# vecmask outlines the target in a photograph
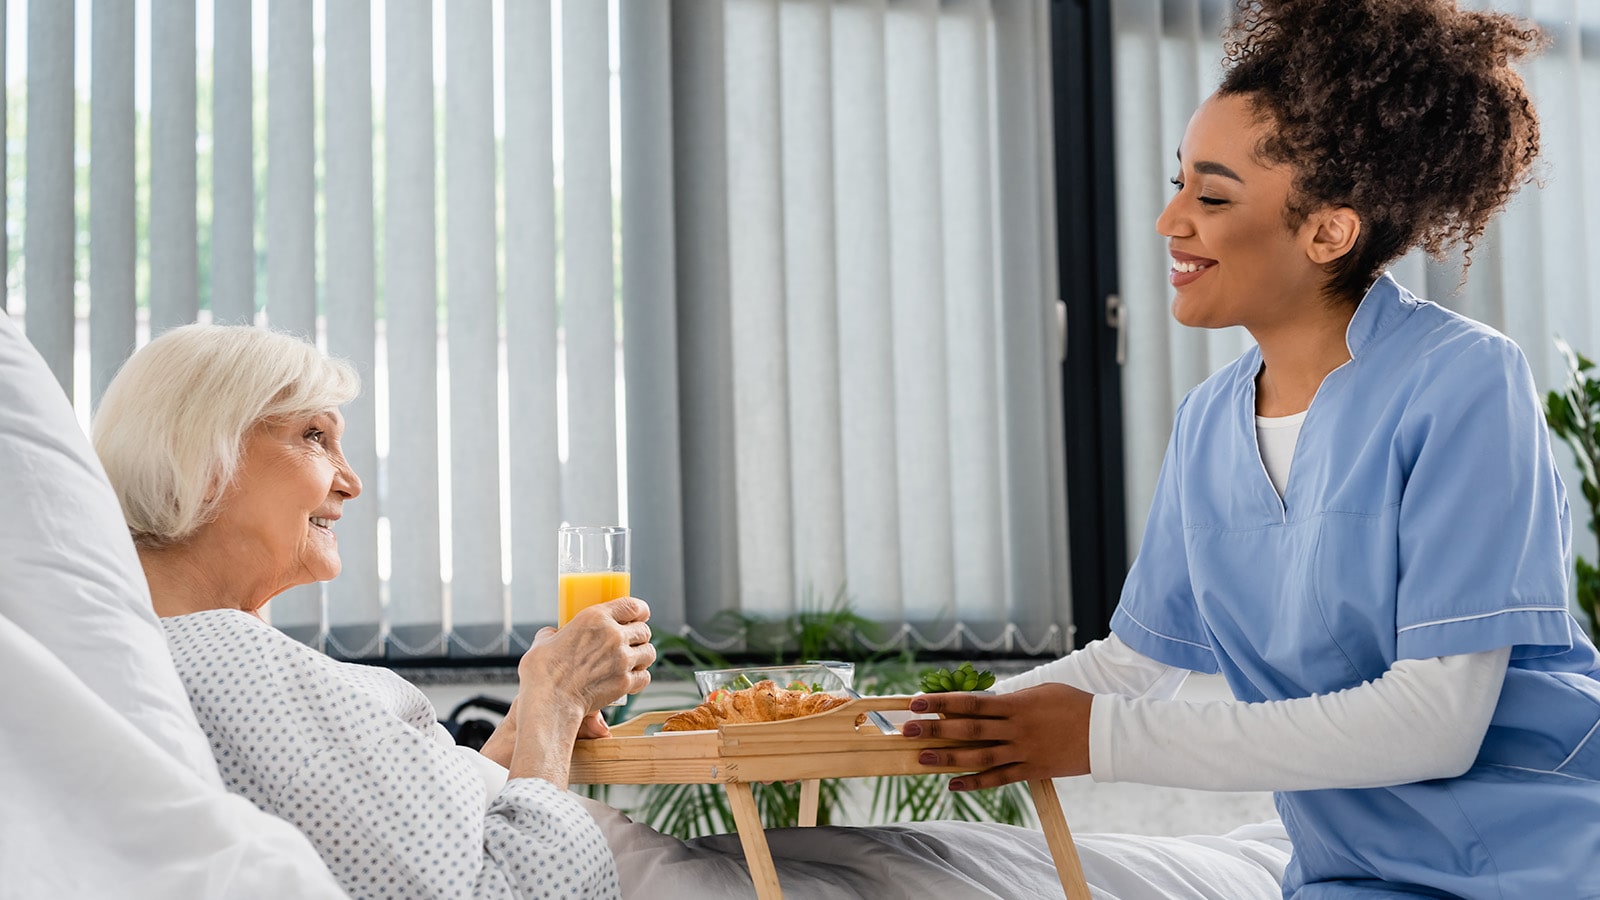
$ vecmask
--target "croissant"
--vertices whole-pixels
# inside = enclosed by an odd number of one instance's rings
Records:
[[[846,703],[848,699],[827,694],[781,689],[772,681],[765,680],[747,689],[723,694],[696,707],[673,715],[664,722],[662,731],[712,730],[724,724],[756,723],[796,718],[822,712]]]

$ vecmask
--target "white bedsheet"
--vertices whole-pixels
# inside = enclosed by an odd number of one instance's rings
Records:
[[[935,822],[865,828],[833,827],[774,829],[766,832],[786,900],[1028,900],[1063,896],[1042,832],[996,824]],[[1282,824],[1275,821],[1245,827],[1223,836],[1158,837],[1116,834],[1074,835],[1087,879],[1096,900],[1281,900],[1281,879],[1291,851]],[[684,842],[632,821],[613,808],[585,799],[584,803],[601,826],[616,857],[624,898],[643,900],[707,900],[755,896],[736,834]]]

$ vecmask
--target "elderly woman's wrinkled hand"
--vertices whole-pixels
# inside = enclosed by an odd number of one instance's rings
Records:
[[[592,714],[620,696],[639,692],[650,683],[649,667],[657,657],[647,622],[650,612],[647,603],[628,596],[583,610],[561,629],[542,629],[518,666],[520,678],[566,691]],[[588,720],[583,727],[592,733],[597,730]]]
[[[1064,684],[1050,683],[1006,694],[951,693],[919,695],[910,704],[912,712],[941,714],[944,718],[912,720],[901,727],[907,737],[935,738],[990,742],[989,746],[971,748],[925,749],[918,754],[921,765],[966,769],[974,773],[951,780],[952,791],[976,790],[1035,779],[1079,775],[1089,773],[1088,727],[1093,695]]]

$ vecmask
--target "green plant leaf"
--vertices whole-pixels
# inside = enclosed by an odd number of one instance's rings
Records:
[[[1578,605],[1589,618],[1591,631],[1596,640],[1600,642],[1600,623],[1597,623],[1596,611],[1597,601],[1600,601],[1600,570],[1580,556],[1575,559],[1576,592]]]
[[[1562,391],[1551,391],[1546,398],[1546,420],[1551,432],[1569,446],[1581,476],[1581,493],[1590,509],[1586,528],[1600,535],[1600,440],[1600,381],[1591,375],[1596,363],[1577,352],[1559,335],[1555,339],[1556,350],[1566,360],[1568,380]],[[1591,633],[1600,641],[1600,623],[1595,615],[1596,603],[1600,595],[1600,571],[1581,557],[1574,562],[1574,585],[1578,605],[1590,618]]]
[[[1556,391],[1551,391],[1547,394],[1545,413],[1547,424],[1557,435],[1564,438],[1572,431],[1575,418],[1570,402],[1564,395]]]
[[[703,669],[728,668],[731,662],[725,656],[683,635],[661,634],[653,640],[658,652],[657,666],[672,674],[686,679],[691,677],[694,670]],[[680,665],[675,661],[680,656],[688,661],[688,666]]]
[[[737,829],[722,785],[690,784],[659,784],[649,786],[643,791],[640,805],[629,812],[635,818],[648,824],[663,833],[686,839],[704,835],[727,833]]]

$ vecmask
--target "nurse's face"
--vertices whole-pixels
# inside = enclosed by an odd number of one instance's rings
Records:
[[[1176,319],[1186,325],[1211,328],[1241,325],[1257,333],[1291,321],[1319,297],[1326,275],[1308,254],[1316,224],[1312,219],[1292,230],[1286,222],[1286,208],[1291,196],[1294,170],[1287,164],[1266,164],[1255,152],[1272,123],[1258,119],[1245,95],[1212,96],[1193,114],[1178,150],[1179,170],[1174,180],[1177,191],[1157,221],[1157,230],[1168,239],[1171,258],[1169,281],[1177,289],[1172,309]]]

